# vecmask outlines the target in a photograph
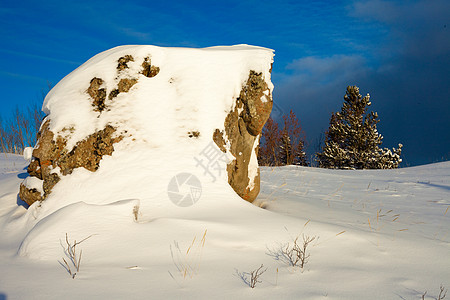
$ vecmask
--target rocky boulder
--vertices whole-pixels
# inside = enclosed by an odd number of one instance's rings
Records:
[[[225,130],[216,129],[213,135],[213,140],[222,151],[226,153],[226,137],[231,145],[229,151],[236,158],[227,165],[228,181],[231,186],[240,197],[250,202],[254,200],[258,194],[260,189],[260,185],[259,170],[257,160],[259,139],[264,125],[269,117],[273,104],[270,90],[268,85],[264,80],[262,74],[250,71],[249,77],[240,92],[239,96],[236,100],[234,109],[228,113],[224,123]]]
[[[41,126],[28,170],[29,176],[20,186],[20,198],[30,205],[36,202],[42,202],[51,196],[53,189],[67,179],[82,181],[72,176],[75,170],[80,168],[95,174],[100,168],[111,177],[116,165],[123,169],[128,166],[119,160],[126,160],[127,153],[138,154],[146,159],[143,164],[151,165],[156,177],[152,181],[153,191],[168,188],[158,183],[157,179],[173,176],[176,170],[195,173],[194,158],[212,143],[229,159],[225,165],[220,165],[229,184],[240,197],[251,202],[259,193],[259,172],[257,157],[259,137],[272,108],[272,86],[270,76],[273,53],[268,49],[243,45],[197,49],[162,48],[151,46],[123,46],[112,49],[98,55],[64,78],[46,97],[43,108],[47,115]],[[106,195],[132,196],[142,198],[137,188],[101,180],[97,186],[105,192],[105,199],[98,199],[102,203],[110,201]],[[88,193],[75,188],[68,183],[60,193],[74,194],[72,202]],[[112,158],[107,166],[102,165],[105,156],[111,157],[118,150],[117,158]],[[144,182],[141,175],[135,174],[135,181],[140,188]],[[88,180],[82,182],[92,183],[99,178]]]

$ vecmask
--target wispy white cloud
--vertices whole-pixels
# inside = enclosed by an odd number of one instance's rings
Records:
[[[384,52],[387,52],[389,48],[395,54],[405,55],[417,57],[425,55],[442,55],[450,52],[450,1],[446,0],[392,1],[380,0],[356,1],[350,14],[360,20],[368,22],[376,21],[389,26],[390,30],[388,38],[390,42]]]
[[[144,32],[136,30],[130,27],[119,27],[118,30],[130,37],[135,38],[139,40],[149,40],[151,36],[148,32]]]
[[[63,59],[40,55],[18,51],[7,50],[5,49],[0,49],[0,52],[4,53],[18,57],[24,57],[54,62],[66,64],[73,65],[77,66],[81,64],[81,62],[79,62]]]
[[[360,55],[333,55],[324,57],[314,56],[310,56],[297,59],[290,63],[287,67],[288,70],[294,70],[294,77],[300,77],[308,80],[308,85],[327,84],[327,85],[339,82],[351,80],[358,76],[361,71],[367,68],[365,59]]]
[[[39,84],[41,84],[45,86],[48,82],[44,79],[40,77],[28,75],[27,74],[11,72],[1,71],[0,69],[0,76],[10,78],[14,78],[22,80],[33,81]]]
[[[425,163],[440,158],[443,150],[450,148],[450,118],[450,111],[448,74],[450,69],[450,27],[449,22],[450,2],[441,0],[391,1],[370,0],[368,1],[355,1],[348,9],[349,17],[362,24],[360,28],[371,28],[376,35],[378,30],[384,34],[373,41],[362,34],[349,40],[351,42],[358,42],[366,45],[353,54],[328,54],[302,57],[287,64],[286,74],[274,90],[274,96],[286,107],[293,107],[298,113],[309,137],[316,136],[327,128],[330,112],[340,109],[346,85],[359,85],[362,94],[368,92],[372,95],[373,103],[372,109],[378,111],[381,119],[379,127],[384,136],[387,146],[395,146],[399,141],[405,144],[404,152],[408,160],[414,163]],[[423,145],[427,145],[426,154],[424,150]]]

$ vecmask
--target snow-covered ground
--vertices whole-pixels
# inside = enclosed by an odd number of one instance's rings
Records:
[[[65,206],[34,223],[32,209],[28,211],[17,197],[20,182],[27,176],[24,167],[29,163],[19,156],[0,154],[0,299],[244,299],[248,298],[283,299],[420,299],[427,290],[426,300],[437,298],[440,285],[450,288],[450,162],[393,170],[345,171],[299,167],[261,168],[261,192],[254,206],[242,200],[227,186],[205,185],[198,203],[188,207],[171,206],[165,217],[160,211],[157,217],[141,216],[134,209],[142,199],[124,199],[102,205],[87,204],[82,200]],[[280,250],[302,234],[316,238],[306,250],[311,255],[304,269],[290,266]],[[73,280],[63,265],[66,232],[70,241],[87,239],[76,247],[77,254],[82,249],[81,267]],[[250,272],[262,265],[267,269],[253,290],[246,283]]]

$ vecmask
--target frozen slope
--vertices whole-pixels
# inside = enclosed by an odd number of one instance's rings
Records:
[[[428,291],[426,299],[436,299],[440,283],[448,288],[450,284],[449,242],[450,162],[404,169],[381,171],[340,171],[298,167],[262,168],[262,190],[258,200],[263,209],[239,199],[231,199],[226,189],[210,191],[193,206],[181,208],[169,216],[161,216],[136,222],[132,213],[138,199],[128,199],[103,205],[78,202],[58,210],[36,225],[24,256],[18,254],[27,233],[20,225],[24,222],[25,208],[18,205],[15,197],[26,163],[16,156],[0,159],[0,222],[1,226],[0,255],[0,295],[10,299],[81,299],[162,299],[182,298],[187,299],[273,298],[288,299],[420,299],[423,292]],[[304,270],[287,265],[283,257],[278,255],[281,247],[301,233],[318,238],[309,247],[310,258]],[[73,280],[60,263],[65,256],[63,248],[66,232],[71,240],[92,236],[77,247],[83,251],[81,267]],[[255,288],[249,288],[242,279],[262,264],[268,268]],[[89,226],[82,226],[88,220],[96,220]]]

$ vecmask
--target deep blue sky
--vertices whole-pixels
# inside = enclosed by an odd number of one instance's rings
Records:
[[[292,108],[301,121],[312,151],[321,132],[327,129],[331,112],[340,110],[347,85],[358,85],[362,94],[371,93],[372,110],[377,111],[381,120],[377,128],[384,137],[383,146],[394,147],[400,142],[404,144],[404,158],[408,166],[450,159],[450,0],[395,1],[289,1],[285,0],[269,1],[259,0],[217,1],[2,1],[0,5],[0,53],[2,60],[0,67],[1,109],[0,115],[6,119],[15,107],[42,100],[41,92],[47,88],[47,83],[55,84],[66,75],[95,54],[113,47],[126,44],[150,44],[163,46],[203,47],[245,43],[274,49],[276,54],[272,77],[275,86],[274,101],[285,114]]]

